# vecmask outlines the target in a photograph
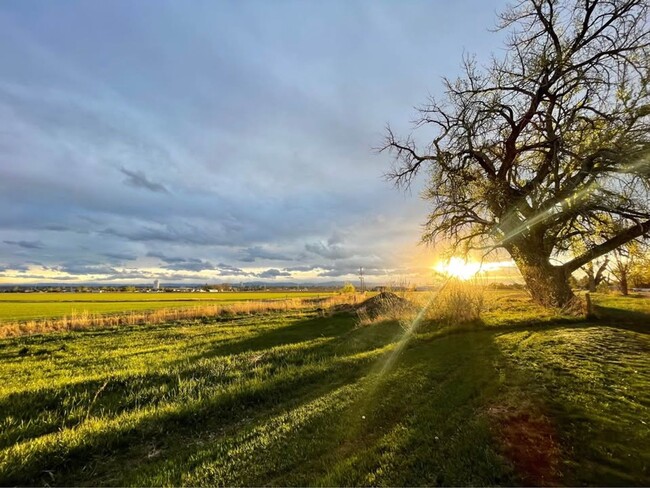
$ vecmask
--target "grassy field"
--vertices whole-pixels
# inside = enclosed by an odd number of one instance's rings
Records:
[[[274,300],[289,298],[325,297],[331,294],[323,292],[235,292],[213,293],[136,293],[126,292],[104,293],[40,293],[0,293],[0,322],[8,322],[60,317],[74,313],[86,312],[97,314],[115,313],[133,311],[153,310],[165,308],[181,308],[215,304],[225,304],[243,301]]]
[[[597,297],[599,319],[587,321],[541,313],[519,293],[494,294],[482,325],[441,328],[427,323],[412,335],[394,321],[358,328],[356,316],[344,313],[326,317],[306,312],[60,333],[0,340],[0,485],[411,485],[508,485],[519,484],[606,485],[650,485],[650,299]]]

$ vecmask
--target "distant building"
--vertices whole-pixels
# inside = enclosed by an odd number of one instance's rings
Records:
[[[160,284],[159,280],[155,279],[153,283],[153,289],[155,290],[159,290],[160,288]]]

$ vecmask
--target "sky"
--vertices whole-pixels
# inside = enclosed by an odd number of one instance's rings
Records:
[[[457,77],[463,54],[474,54],[480,62],[501,51],[503,34],[490,32],[505,2],[480,0],[376,1],[194,1],[2,0],[0,10],[0,283],[57,282],[147,283],[157,278],[163,282],[320,282],[354,280],[361,265],[370,282],[427,281],[438,251],[417,244],[428,209],[415,187],[412,192],[399,192],[383,176],[390,166],[390,156],[376,153],[388,122],[397,133],[408,134],[416,107],[432,95],[441,95],[441,76]]]

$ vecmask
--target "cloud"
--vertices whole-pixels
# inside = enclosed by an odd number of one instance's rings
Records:
[[[284,271],[291,272],[305,272],[312,271],[316,269],[325,269],[327,268],[322,265],[303,265],[299,266],[295,266],[289,267],[284,268]]]
[[[11,246],[3,247],[3,263],[25,262],[26,249],[48,249],[38,257],[46,266],[115,266],[124,261],[134,266],[151,251],[167,269],[159,275],[196,281],[197,269],[202,276],[250,276],[250,271],[223,263],[259,263],[254,272],[302,272],[312,278],[319,272],[339,273],[360,265],[395,266],[394,255],[418,241],[418,224],[427,218],[422,204],[393,191],[381,177],[389,162],[387,156],[374,156],[369,148],[377,144],[386,120],[406,129],[412,107],[426,97],[431,81],[454,70],[463,48],[492,50],[485,37],[472,45],[463,25],[476,35],[492,15],[492,3],[476,1],[470,15],[454,2],[439,12],[428,2],[389,3],[362,2],[344,15],[335,3],[322,2],[316,7],[293,2],[250,8],[237,4],[198,3],[191,10],[169,1],[160,6],[145,2],[121,2],[108,8],[95,3],[4,2],[0,19],[0,191],[0,205],[12,212],[0,212],[0,232]],[[432,13],[443,17],[443,42],[430,46],[427,25]],[[152,273],[117,270],[114,279],[150,279]],[[436,58],[436,63],[418,63],[423,55]],[[311,263],[335,264],[328,268]]]
[[[143,172],[139,171],[130,171],[123,167],[119,170],[128,177],[128,178],[123,181],[126,185],[136,188],[141,188],[146,189],[153,192],[162,193],[169,193],[166,187],[161,184],[152,182],[147,178]]]
[[[354,253],[345,249],[342,245],[328,242],[328,243],[319,242],[317,243],[309,243],[305,245],[305,249],[310,252],[319,256],[332,260],[345,259],[354,256]]]
[[[57,271],[75,275],[108,275],[119,272],[113,267],[102,264],[81,264],[69,263],[58,266],[49,268],[56,271]]]
[[[19,275],[10,274],[0,270],[0,277],[12,278],[13,279],[19,278],[21,280],[29,280],[40,279],[49,282],[66,281],[70,281],[77,280],[77,277],[73,276],[58,276],[53,280],[52,276],[48,275],[29,273],[22,273]]]
[[[19,264],[13,263],[15,264],[0,264],[0,272],[11,271],[19,271],[23,272],[29,270],[29,266],[26,264]]]
[[[243,250],[243,256],[239,258],[239,261],[246,262],[253,262],[257,259],[271,260],[288,261],[294,261],[294,256],[288,254],[269,250],[260,246],[254,246]]]
[[[208,270],[216,270],[215,266],[209,262],[198,259],[192,259],[170,264],[168,264],[161,266],[165,269],[180,271],[193,271],[198,272]]]
[[[185,229],[175,227],[169,224],[152,226],[122,229],[118,229],[110,227],[102,230],[101,233],[112,235],[132,241],[139,242],[156,242],[179,243],[198,245],[214,245],[224,243],[218,237],[210,235],[202,230],[190,225],[185,225]]]
[[[181,271],[191,271],[198,272],[208,270],[214,270],[218,268],[215,265],[202,259],[194,258],[172,257],[156,252],[149,252],[146,256],[155,257],[166,263],[161,268],[172,270]]]
[[[19,241],[7,240],[2,241],[7,244],[16,246],[27,249],[43,249],[43,244],[39,241],[29,241],[21,240]]]
[[[158,252],[153,252],[151,251],[146,254],[147,257],[155,257],[166,263],[178,263],[186,261],[186,258],[178,257],[171,257],[167,256],[162,253]]]
[[[159,252],[148,252],[146,256],[158,258],[165,263],[162,267],[164,269],[179,271],[190,271],[194,272],[209,271],[216,271],[221,276],[252,276],[255,274],[234,266],[222,263],[214,264],[209,261],[197,258],[188,258],[172,256],[168,256]]]
[[[333,245],[341,244],[344,242],[344,238],[341,232],[339,231],[335,231],[328,239],[327,241],[328,245],[332,246]]]
[[[110,259],[114,260],[123,261],[136,260],[137,256],[132,254],[122,253],[107,252],[102,254],[104,256]]]
[[[45,226],[44,227],[45,230],[62,232],[71,230],[68,226],[55,224],[50,224]]]
[[[169,282],[193,281],[197,282],[197,277],[195,274],[187,273],[154,272],[132,268],[118,271],[117,273],[103,278],[101,281],[117,281],[132,280],[149,281],[157,279]]]
[[[271,268],[257,274],[256,275],[257,277],[262,278],[271,278],[273,279],[279,277],[290,277],[292,276],[290,272],[285,271],[281,271],[277,269],[273,268]]]
[[[253,276],[254,273],[246,271],[236,267],[227,264],[219,263],[216,268],[220,271],[220,275],[225,276]]]
[[[318,276],[325,277],[338,277],[348,275],[359,276],[360,267],[358,266],[347,264],[327,268],[317,274]],[[363,266],[363,272],[365,276],[381,276],[389,274],[397,274],[397,270],[390,270],[383,268]]]

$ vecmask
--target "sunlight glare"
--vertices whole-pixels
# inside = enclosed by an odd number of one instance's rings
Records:
[[[468,280],[473,278],[478,275],[509,268],[513,268],[517,265],[511,260],[492,262],[486,262],[468,261],[458,257],[452,257],[446,262],[440,262],[436,265],[432,267],[435,271],[445,276],[462,280]]]
[[[445,263],[439,263],[433,268],[437,271],[447,276],[457,278],[461,280],[469,280],[481,271],[481,264],[477,262],[469,262],[457,257],[452,257]]]

